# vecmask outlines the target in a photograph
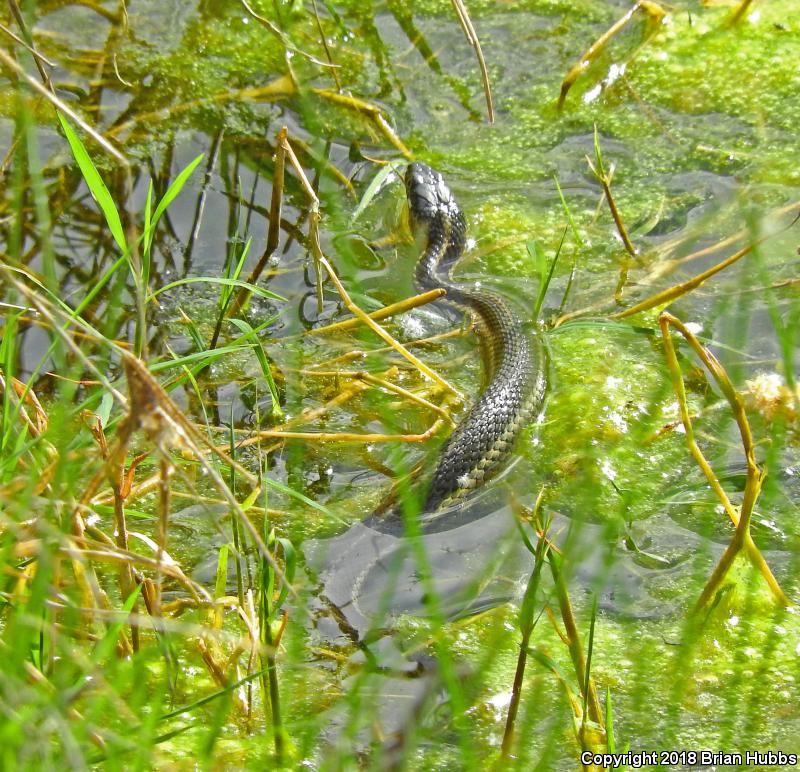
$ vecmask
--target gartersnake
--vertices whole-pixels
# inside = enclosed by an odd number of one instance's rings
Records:
[[[475,317],[487,367],[487,386],[441,449],[422,512],[429,513],[477,488],[500,469],[509,457],[516,437],[542,404],[546,385],[546,362],[544,348],[538,333],[524,328],[522,320],[503,296],[477,287],[455,282],[450,272],[463,253],[466,239],[466,222],[457,202],[440,174],[424,164],[412,162],[406,171],[405,182],[411,222],[425,234],[424,248],[416,266],[415,281],[421,292],[440,287],[446,290],[446,301]]]

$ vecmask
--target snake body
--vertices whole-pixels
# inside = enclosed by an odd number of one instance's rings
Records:
[[[415,280],[420,291],[445,288],[448,303],[475,316],[487,366],[487,384],[476,402],[445,443],[438,459],[422,512],[430,513],[477,488],[500,469],[507,460],[520,430],[540,408],[545,394],[545,350],[538,334],[524,328],[522,320],[506,299],[499,294],[456,282],[451,278],[451,270],[463,253],[466,240],[466,223],[462,212],[440,173],[421,163],[411,163],[407,169],[405,181],[411,223],[425,234],[425,243],[416,267]]]

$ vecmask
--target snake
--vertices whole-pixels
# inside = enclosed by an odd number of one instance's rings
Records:
[[[411,224],[422,236],[423,247],[415,268],[415,283],[419,291],[445,289],[444,301],[460,313],[473,315],[485,362],[485,387],[441,448],[419,516],[419,527],[433,539],[429,548],[449,557],[451,545],[435,535],[462,526],[462,514],[472,523],[469,500],[489,480],[506,466],[519,433],[542,408],[546,389],[546,352],[540,333],[527,324],[505,297],[480,285],[456,281],[451,274],[466,248],[466,218],[441,174],[423,163],[413,162],[405,170],[405,185]],[[383,505],[365,520],[354,524],[345,534],[335,538],[336,546],[323,539],[310,553],[306,545],[306,559],[315,562],[324,586],[320,596],[333,611],[342,629],[356,641],[371,624],[372,611],[362,607],[362,599],[379,595],[382,609],[388,600],[387,587],[374,586],[374,574],[389,573],[392,588],[403,598],[415,597],[420,585],[414,578],[403,580],[398,577],[407,557],[401,541],[406,532],[405,520],[391,503],[388,513]],[[476,508],[481,519],[501,511]]]
[[[526,325],[514,307],[499,293],[455,280],[451,273],[465,251],[467,229],[464,214],[441,174],[423,163],[413,162],[405,170],[405,184],[410,220],[414,230],[423,234],[423,247],[415,268],[415,284],[420,292],[444,288],[446,304],[473,315],[485,362],[485,388],[443,445],[436,463],[422,511],[432,513],[467,496],[499,472],[507,463],[519,433],[541,409],[546,389],[546,354],[540,334]]]

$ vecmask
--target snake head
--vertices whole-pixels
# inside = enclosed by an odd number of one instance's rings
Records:
[[[415,162],[406,167],[405,182],[411,220],[421,224],[428,223],[444,214],[453,214],[458,208],[453,195],[445,183],[442,175],[423,163]]]

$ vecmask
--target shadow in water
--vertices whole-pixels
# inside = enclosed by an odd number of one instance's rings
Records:
[[[519,532],[522,527],[534,545],[537,537],[529,525],[518,520],[509,504],[505,486],[497,485],[464,504],[446,509],[435,517],[423,515],[417,551],[421,546],[425,557],[421,566],[413,539],[404,535],[403,523],[396,514],[355,524],[338,537],[307,541],[304,546],[307,567],[318,579],[321,599],[336,610],[340,627],[347,626],[362,639],[392,626],[392,621],[401,614],[428,615],[431,607],[426,592],[433,588],[443,617],[453,620],[521,598],[534,561]],[[563,553],[574,602],[580,605],[583,597],[597,592],[601,610],[629,618],[664,617],[694,601],[699,591],[698,580],[706,578],[726,546],[684,528],[665,514],[647,520],[647,553],[634,549],[620,524],[593,524],[555,513],[550,530],[551,538]],[[780,564],[782,553],[772,552],[767,559]]]

